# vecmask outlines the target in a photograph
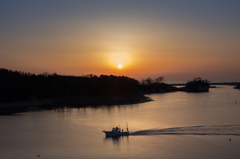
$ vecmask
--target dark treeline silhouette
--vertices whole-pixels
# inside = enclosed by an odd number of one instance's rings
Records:
[[[209,82],[211,82],[206,79],[204,81],[201,77],[197,77],[192,80],[193,81],[188,81],[186,86],[185,88],[187,92],[208,92],[209,90]]]
[[[65,76],[59,75],[55,73],[51,74],[45,73],[37,75],[34,74],[8,70],[6,69],[0,69],[0,103],[10,102],[25,101],[33,100],[50,99],[62,99],[71,101],[75,101],[77,103],[69,103],[72,104],[84,105],[89,104],[110,104],[132,102],[137,100],[143,97],[139,82],[136,80],[128,77],[122,76],[104,75],[98,76],[90,74],[91,75],[77,76],[79,77],[71,76]]]
[[[149,101],[149,99],[144,96],[144,93],[160,93],[177,91],[198,92],[204,92],[209,90],[209,81],[198,77],[187,83],[185,87],[177,88],[168,84],[164,83],[164,77],[160,76],[154,80],[150,78],[145,79],[140,82],[132,78],[121,76],[105,75],[97,76],[92,74],[80,76],[69,76],[59,75],[55,73],[52,74],[44,73],[37,75],[29,73],[25,73],[20,71],[13,71],[1,68],[0,71],[0,104],[2,104],[1,109],[8,108],[4,103],[29,102],[34,102],[38,106],[49,108],[51,107],[74,106],[78,107],[92,105],[90,106],[105,105],[126,104],[142,102],[143,101]],[[24,103],[20,104],[24,106]]]
[[[149,77],[146,79],[141,80],[141,87],[144,93],[161,93],[168,92],[177,91],[177,88],[168,84],[164,83],[164,78],[165,77],[161,76],[159,77],[154,80]]]

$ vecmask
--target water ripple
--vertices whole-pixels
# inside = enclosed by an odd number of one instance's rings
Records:
[[[154,129],[137,131],[130,134],[131,135],[239,135],[240,137],[240,125],[202,125],[204,126],[199,126],[181,127],[177,127],[161,129]]]

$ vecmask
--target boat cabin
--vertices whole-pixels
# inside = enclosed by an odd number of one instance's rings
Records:
[[[121,129],[118,127],[114,128],[116,127],[113,127],[112,130],[113,131],[121,132]]]

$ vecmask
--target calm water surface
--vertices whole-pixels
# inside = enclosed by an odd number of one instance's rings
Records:
[[[154,94],[148,95],[155,101],[133,105],[93,108],[67,109],[28,112],[10,116],[0,116],[0,158],[11,158],[15,159],[22,158],[26,159],[39,158],[44,158],[48,159],[57,158],[121,158],[162,158],[166,159],[175,158],[194,158],[198,159],[207,158],[240,158],[240,90],[232,89],[232,86],[218,86],[222,88],[210,89],[209,93],[191,93],[179,92],[160,94]],[[126,129],[126,121],[132,134],[128,137],[112,138],[106,138],[102,130],[109,130],[114,126],[120,125],[121,128]],[[231,138],[231,141],[227,140]]]

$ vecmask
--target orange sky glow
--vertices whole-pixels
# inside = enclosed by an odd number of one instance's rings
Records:
[[[10,2],[3,3],[5,9],[0,11],[2,24],[0,27],[1,38],[0,49],[0,67],[3,68],[39,74],[44,72],[78,76],[89,74],[102,75],[100,74],[123,76],[128,76],[140,80],[149,77],[155,78],[159,76],[164,76],[167,81],[183,81],[190,80],[199,76],[211,80],[240,80],[240,76],[238,73],[240,66],[240,28],[239,3],[235,4],[231,3],[225,4],[219,3],[215,3],[218,7],[212,7],[208,4],[189,3],[187,7],[183,6],[175,6],[167,2],[160,2],[150,1],[146,4],[141,2],[137,3],[113,2],[107,4],[101,3],[80,2],[68,3],[62,2],[58,5],[48,5],[46,0],[46,4],[42,2],[31,2],[31,8],[26,8],[25,2],[19,3],[14,9]],[[118,64],[122,64],[122,69],[118,68]]]

